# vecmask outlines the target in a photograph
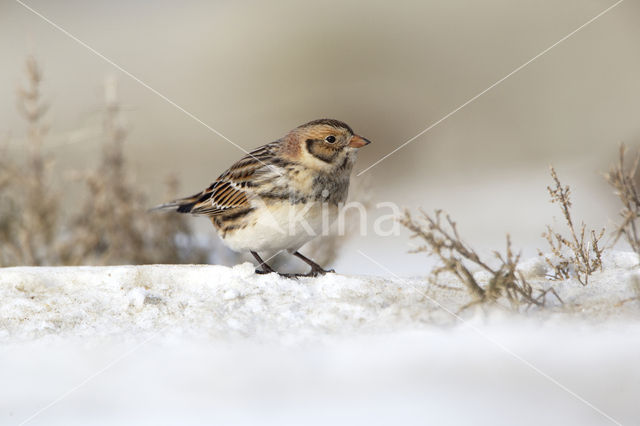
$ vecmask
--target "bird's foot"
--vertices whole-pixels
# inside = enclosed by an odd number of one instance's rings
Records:
[[[335,270],[332,269],[328,270],[313,268],[307,273],[283,273],[277,272],[279,276],[286,278],[295,279],[307,277],[316,277],[324,275],[327,273],[335,273]]]
[[[322,268],[317,267],[319,268],[312,267],[309,273],[302,275],[308,277],[313,277],[322,276],[328,273],[335,273],[335,270],[333,269],[326,270]]]
[[[254,273],[262,275],[266,274],[275,273],[281,277],[295,279],[300,278],[298,277],[311,276],[307,274],[289,273],[284,273],[278,272],[272,269],[266,270],[256,269]]]

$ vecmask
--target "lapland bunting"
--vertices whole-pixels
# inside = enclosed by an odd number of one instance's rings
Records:
[[[307,276],[314,276],[330,272],[298,252],[299,248],[320,233],[337,214],[339,204],[346,201],[352,169],[358,149],[370,143],[366,138],[356,135],[346,123],[332,119],[318,119],[294,128],[282,138],[253,150],[233,165],[204,190],[190,197],[179,199],[157,207],[161,209],[172,209],[178,212],[209,216],[225,244],[235,251],[249,251],[261,265],[257,273],[275,272],[260,256],[257,252],[286,250],[310,265],[311,269]]]

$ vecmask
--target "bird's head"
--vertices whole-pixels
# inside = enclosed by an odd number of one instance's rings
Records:
[[[332,119],[318,119],[302,125],[291,131],[286,137],[295,151],[298,160],[310,168],[321,170],[331,170],[337,167],[352,166],[358,149],[370,143],[366,138],[356,135],[346,123]]]

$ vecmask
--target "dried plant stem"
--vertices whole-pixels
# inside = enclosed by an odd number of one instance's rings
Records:
[[[590,239],[586,238],[586,226],[583,222],[577,232],[571,214],[570,187],[562,185],[554,168],[550,166],[550,172],[554,183],[554,187],[548,186],[547,189],[551,198],[551,202],[559,205],[563,214],[570,235],[568,239],[547,225],[547,229],[542,235],[548,242],[553,258],[546,256],[540,251],[538,252],[554,272],[551,279],[569,279],[573,270],[578,281],[583,285],[587,285],[590,275],[598,269],[602,270],[602,255],[605,249],[600,247],[599,243],[605,232],[604,227],[598,234],[593,230],[589,231]],[[570,254],[566,254],[567,250]]]
[[[636,153],[635,157],[629,168],[625,167],[625,160],[626,148],[624,144],[620,144],[618,163],[611,167],[608,173],[604,175],[606,181],[614,188],[614,192],[618,197],[622,204],[622,208],[620,214],[622,221],[615,230],[612,245],[616,244],[622,236],[623,236],[634,252],[640,254],[640,237],[638,233],[637,225],[636,221],[640,215],[640,200],[635,182],[640,158],[640,152]]]
[[[503,297],[516,309],[522,305],[544,305],[546,295],[550,290],[540,292],[536,298],[533,294],[534,290],[521,273],[517,272],[517,266],[520,256],[513,253],[509,234],[507,237],[505,254],[493,253],[499,261],[499,267],[492,267],[484,261],[480,257],[474,250],[464,243],[458,232],[456,223],[447,215],[443,221],[441,211],[437,210],[433,217],[422,211],[420,220],[413,219],[409,212],[405,212],[405,216],[401,219],[401,223],[413,233],[412,237],[421,239],[425,244],[412,252],[424,252],[430,255],[435,255],[442,264],[434,270],[431,277],[431,282],[436,284],[440,274],[447,272],[451,273],[464,285],[468,292],[472,296],[472,300],[466,307],[485,302],[496,303]],[[480,285],[465,262],[474,264],[490,274],[490,279],[485,288]]]
[[[18,90],[17,106],[27,123],[27,148],[28,158],[26,164],[22,167],[7,165],[7,170],[12,170],[4,176],[5,181],[3,185],[7,188],[7,203],[11,206],[8,212],[4,210],[5,220],[11,220],[11,225],[4,233],[3,237],[6,241],[2,256],[1,262],[18,262],[29,265],[45,265],[57,262],[57,254],[53,248],[53,244],[57,236],[56,232],[58,223],[58,195],[51,187],[52,175],[51,171],[52,161],[50,157],[44,154],[43,145],[48,129],[43,119],[48,109],[47,103],[43,102],[40,88],[42,80],[42,73],[34,58],[28,57],[25,65],[26,85]],[[21,182],[20,188],[11,185],[12,181]]]
[[[191,230],[184,217],[176,215],[148,215],[144,193],[136,186],[125,161],[124,148],[127,132],[123,122],[114,80],[107,84],[105,94],[103,150],[100,163],[95,170],[81,174],[88,190],[84,204],[79,207],[73,206],[74,216],[62,217],[60,205],[61,194],[54,190],[51,169],[52,159],[42,151],[48,127],[42,122],[48,107],[41,99],[42,74],[35,60],[29,57],[26,63],[27,84],[18,91],[18,107],[28,124],[27,143],[27,159],[24,165],[0,155],[0,266],[27,265],[61,265],[135,263],[166,263],[205,262],[209,254],[206,247],[195,245]],[[177,182],[174,178],[168,185],[173,192],[167,198],[174,198]]]
[[[175,238],[177,234],[190,235],[190,230],[183,218],[176,215],[147,215],[145,197],[141,191],[135,188],[125,162],[124,145],[127,135],[127,131],[121,116],[121,109],[114,80],[108,80],[105,87],[104,134],[103,150],[100,164],[95,172],[85,174],[85,180],[88,190],[88,197],[82,210],[75,220],[73,244],[64,246],[71,262],[101,264],[132,263],[138,264],[170,262],[177,263],[181,258],[181,250]],[[202,251],[192,251],[188,259],[202,264],[206,259],[206,253]],[[169,191],[175,191],[178,184],[174,177],[168,183]]]

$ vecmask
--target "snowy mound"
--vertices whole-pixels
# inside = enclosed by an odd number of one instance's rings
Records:
[[[191,334],[212,337],[255,337],[262,339],[318,336],[359,332],[388,331],[432,324],[444,324],[459,321],[455,313],[471,299],[461,286],[453,280],[441,287],[429,285],[425,278],[407,279],[328,274],[317,278],[288,279],[273,274],[257,275],[252,264],[247,263],[234,267],[195,265],[167,265],[92,267],[10,268],[0,269],[0,342],[22,341],[49,335],[86,337],[107,336],[136,336],[161,330],[176,334]],[[587,287],[571,281],[553,283],[543,279],[546,270],[540,258],[524,262],[521,269],[533,283],[536,279],[553,284],[566,306],[549,297],[547,312],[587,313],[591,319],[602,319],[637,312],[636,289],[639,275],[635,270],[637,254],[617,253],[607,259],[605,272],[596,273]],[[476,279],[486,282],[489,278],[478,272]]]
[[[3,323],[0,340],[20,340],[52,335],[88,337],[115,335],[138,335],[165,329],[171,333],[202,334],[211,337],[256,337],[261,338],[343,333],[364,328],[379,330],[427,318],[431,309],[425,299],[426,283],[422,280],[391,280],[373,277],[350,277],[332,274],[316,278],[288,279],[273,274],[257,275],[252,264],[246,263],[235,267],[195,265],[162,265],[99,267],[11,268],[0,270],[0,315]]]
[[[553,285],[564,304],[552,297],[544,308],[532,307],[514,315],[506,310],[477,307],[457,313],[471,299],[457,281],[445,279],[436,287],[423,277],[412,279],[331,274],[316,278],[287,279],[274,275],[257,275],[249,263],[232,267],[196,265],[162,265],[98,267],[0,268],[0,398],[7,409],[0,412],[0,424],[209,424],[426,424],[598,424],[633,423],[637,418],[636,402],[640,389],[640,371],[634,367],[640,354],[640,317],[638,256],[630,253],[612,253],[606,258],[604,271],[595,273],[586,287],[572,280],[549,282],[545,265],[537,258],[523,263],[520,270],[534,286]],[[475,277],[484,284],[489,278],[479,271]]]

